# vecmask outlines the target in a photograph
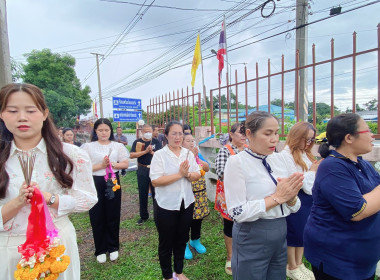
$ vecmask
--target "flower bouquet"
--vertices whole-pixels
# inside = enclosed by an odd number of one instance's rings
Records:
[[[105,195],[109,200],[114,198],[115,194],[113,193],[116,192],[119,188],[120,190],[120,185],[118,184],[116,176],[112,168],[111,162],[106,168],[106,174],[104,177],[106,182],[106,186]]]
[[[15,280],[26,280],[43,279],[48,280],[57,279],[60,273],[64,272],[70,263],[70,257],[63,254],[65,250],[65,246],[60,244],[60,239],[58,235],[58,231],[55,227],[42,194],[38,188],[34,188],[34,192],[31,201],[31,211],[28,219],[28,223],[26,235],[26,242],[18,247],[18,251],[22,254],[21,259],[17,265],[17,269],[14,273]],[[19,153],[18,156],[23,172],[26,184],[30,187],[35,157],[33,151],[31,154],[25,153]]]

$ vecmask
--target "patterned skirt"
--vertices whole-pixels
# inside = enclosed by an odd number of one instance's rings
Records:
[[[198,181],[194,182],[192,182],[192,189],[194,194],[195,200],[194,206],[193,219],[202,219],[207,216],[208,216],[210,212],[208,204],[208,201],[206,187],[205,178],[203,175]]]

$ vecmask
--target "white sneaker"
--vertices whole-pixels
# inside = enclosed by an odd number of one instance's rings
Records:
[[[293,280],[310,280],[310,278],[302,272],[302,271],[298,266],[296,269],[290,270],[287,267],[286,272],[286,276],[292,279]]]
[[[304,264],[302,263],[299,267],[302,272],[310,278],[308,279],[315,280],[315,277],[313,273],[310,269],[306,268]]]
[[[105,263],[106,261],[106,254],[103,254],[99,255],[96,257],[99,264],[100,263]]]
[[[113,251],[115,252],[110,253],[110,260],[113,261],[117,260],[119,256],[119,255],[118,251]]]

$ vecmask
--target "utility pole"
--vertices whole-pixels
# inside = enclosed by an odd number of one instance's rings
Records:
[[[102,101],[101,84],[100,78],[99,63],[99,58],[98,60],[99,55],[101,56],[105,56],[101,54],[95,53],[90,53],[96,56],[97,70],[98,85],[99,95],[99,101],[100,113],[100,117],[103,118],[103,106]]]
[[[299,66],[301,67],[307,65],[307,58],[308,52],[307,47],[308,31],[306,26],[304,26],[308,20],[308,0],[297,0],[296,13],[296,50],[299,50]],[[306,121],[308,120],[308,80],[307,69],[300,69],[299,72],[299,76],[297,77],[295,83],[298,79],[299,90],[298,95],[298,101],[294,103],[298,103],[299,120]],[[294,96],[297,96],[296,92]]]
[[[12,81],[10,54],[8,36],[7,25],[6,4],[6,0],[0,0],[0,88],[7,84],[11,83]]]

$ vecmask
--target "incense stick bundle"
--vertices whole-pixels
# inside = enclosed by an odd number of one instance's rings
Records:
[[[36,154],[33,150],[30,154],[27,152],[18,152],[17,155],[18,159],[20,163],[21,167],[24,177],[25,181],[28,186],[30,186],[31,182],[32,175],[34,167],[34,165],[36,157]]]

